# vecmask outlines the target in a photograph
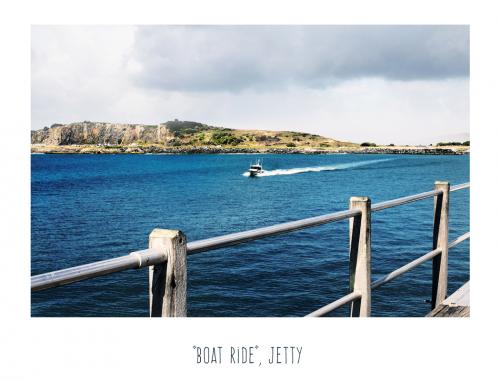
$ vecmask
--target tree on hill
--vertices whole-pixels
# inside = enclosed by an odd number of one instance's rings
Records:
[[[437,143],[437,146],[468,146],[470,145],[470,141],[466,141],[462,143],[460,142],[441,142]]]

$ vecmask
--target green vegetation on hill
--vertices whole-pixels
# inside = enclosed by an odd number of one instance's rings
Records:
[[[238,130],[207,125],[202,123],[189,121],[180,121],[176,119],[156,125],[122,124],[91,122],[87,121],[67,124],[53,124],[50,128],[46,127],[31,133],[31,140],[32,144],[56,146],[81,145],[105,146],[132,146],[145,147],[150,146],[187,148],[206,147],[236,148],[251,149],[295,148],[303,150],[328,150],[343,147],[358,147],[357,144],[339,141],[312,134],[288,131]]]
[[[467,141],[463,142],[440,142],[435,145],[439,146],[470,146],[470,141]]]
[[[176,119],[173,121],[169,121],[164,124],[174,136],[192,135],[206,130],[215,129],[215,127],[209,126],[201,123],[188,121],[180,121]],[[155,125],[151,127],[156,127]]]

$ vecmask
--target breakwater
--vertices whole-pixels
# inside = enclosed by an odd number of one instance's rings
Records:
[[[449,148],[419,147],[375,147],[363,148],[363,147],[331,149],[313,148],[283,148],[279,147],[259,148],[229,147],[207,146],[175,147],[155,145],[145,146],[132,145],[126,146],[82,145],[63,145],[51,146],[45,145],[31,144],[31,153],[62,154],[237,154],[311,154],[315,155],[322,154],[387,154],[410,155],[460,155],[469,154],[469,150]]]

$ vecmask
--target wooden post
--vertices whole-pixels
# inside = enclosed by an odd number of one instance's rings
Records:
[[[150,317],[185,317],[187,314],[187,280],[186,237],[182,232],[174,230],[155,229],[150,233],[149,240],[149,248],[156,248],[163,251],[167,262],[150,266],[149,277],[150,303]]]
[[[431,303],[433,309],[442,302],[446,297],[447,292],[448,270],[448,230],[449,208],[449,194],[450,186],[449,182],[435,181],[435,189],[443,192],[434,197],[434,218],[433,241],[433,249],[440,248],[442,253],[433,258],[432,275],[432,298]]]
[[[358,209],[362,211],[361,215],[351,218],[349,223],[350,231],[350,291],[361,293],[361,298],[352,302],[350,316],[353,317],[369,317],[371,313],[371,200],[367,197],[350,197],[350,209]]]

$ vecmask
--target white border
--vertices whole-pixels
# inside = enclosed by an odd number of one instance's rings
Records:
[[[188,1],[178,2],[140,1],[88,1],[57,1],[19,2],[2,8],[1,108],[3,141],[2,150],[2,248],[3,268],[1,280],[0,371],[6,380],[23,380],[162,379],[197,376],[222,379],[249,379],[277,377],[303,379],[320,376],[330,379],[435,379],[442,377],[459,380],[496,374],[497,350],[487,346],[498,339],[498,306],[496,302],[499,256],[496,241],[496,222],[491,214],[499,212],[496,194],[498,187],[498,160],[494,148],[487,142],[495,142],[498,123],[498,32],[497,14],[492,7],[453,1],[365,1],[338,2],[326,1]],[[29,306],[30,206],[29,140],[30,120],[30,24],[90,24],[271,23],[325,23],[329,24],[438,23],[471,24],[471,57],[472,212],[472,261],[472,319],[377,319],[361,320],[339,319],[202,319],[170,320],[122,319],[31,319]],[[271,369],[240,367],[195,367],[191,358],[192,345],[274,345],[304,345],[302,366]]]

